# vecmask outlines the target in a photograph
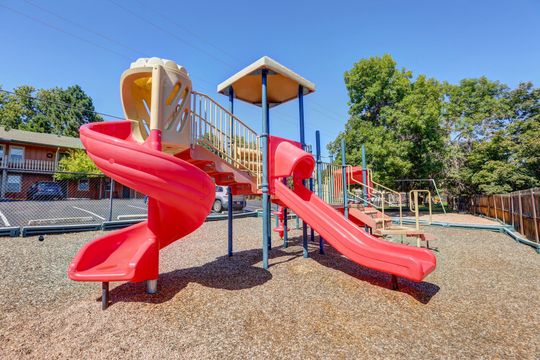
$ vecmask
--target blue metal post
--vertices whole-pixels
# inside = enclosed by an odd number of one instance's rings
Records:
[[[300,142],[303,150],[307,149],[306,148],[305,140],[304,123],[304,115],[303,90],[303,86],[299,85],[298,91],[299,111],[299,116],[300,138]],[[307,225],[302,218],[302,230],[303,230],[302,234],[303,244],[303,257],[306,258],[308,257],[307,229]],[[306,186],[306,181],[303,179],[303,185]]]
[[[315,241],[314,237],[315,239],[314,231],[313,227],[310,226],[310,241],[314,242]],[[312,176],[309,180],[309,184],[310,190],[312,193],[314,189],[314,183],[313,178]]]
[[[284,207],[283,210],[284,219],[283,222],[284,229],[283,232],[284,248],[287,248],[288,246],[288,212],[286,207]],[[287,178],[284,178],[283,181],[284,184],[287,185]]]
[[[272,246],[272,238],[271,217],[271,213],[273,209],[273,208],[270,195],[268,195],[268,199],[267,200],[268,204],[269,212],[267,219],[268,225],[268,250],[271,250]],[[267,101],[266,112],[266,117],[268,122],[268,126],[267,131],[268,131],[268,135],[270,135],[270,106],[269,108],[268,103]],[[267,167],[267,173],[269,170]],[[269,177],[269,173],[268,172],[268,177]],[[268,165],[266,166],[269,166],[269,162]]]
[[[322,197],[322,182],[321,175],[322,177],[321,160],[320,135],[320,133],[317,129],[316,134],[316,160],[317,182],[317,189],[318,195],[321,199]],[[319,252],[320,254],[324,254],[324,240],[320,233],[319,234]]]
[[[268,159],[268,152],[269,118],[267,92],[267,78],[268,70],[264,69],[261,71],[262,89],[262,124],[261,142],[262,150],[262,179],[261,188],[262,192],[263,222],[263,243],[262,247],[263,257],[263,268],[268,270],[269,250],[269,243],[270,231],[269,227],[270,209],[269,186]]]
[[[283,210],[284,218],[283,223],[284,229],[283,236],[284,244],[284,248],[287,248],[288,246],[288,229],[287,231],[288,223],[288,215],[287,208],[284,208]]]
[[[233,254],[233,197],[232,192],[230,186],[228,188],[228,255],[230,258]],[[229,135],[230,139],[229,144],[229,156],[232,156],[232,149],[234,141],[233,126],[233,119],[231,115],[229,126]],[[234,91],[231,85],[229,88],[229,110],[231,114],[234,114]]]
[[[363,143],[361,147],[362,165],[362,180],[363,184],[368,186],[367,179],[367,171],[366,156],[365,147]],[[367,197],[367,188],[365,185],[363,188],[363,190],[364,206],[367,207],[368,206]]]
[[[341,140],[341,146],[342,168],[342,173],[343,191],[344,213],[345,217],[348,218],[348,201],[347,184],[346,171],[347,171],[346,167],[345,148],[345,140],[343,137]]]
[[[327,185],[328,189],[328,195],[330,203],[334,203],[335,202],[334,195],[335,187],[334,172],[332,168],[333,162],[333,154],[329,154],[329,161],[330,165],[328,170],[329,172],[329,180]]]

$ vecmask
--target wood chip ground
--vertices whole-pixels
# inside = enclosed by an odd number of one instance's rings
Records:
[[[269,271],[261,268],[261,219],[249,218],[235,221],[235,254],[231,259],[226,256],[226,222],[212,222],[162,251],[158,295],[146,295],[142,283],[111,283],[112,304],[107,311],[100,311],[100,285],[95,283],[77,283],[67,279],[66,270],[77,250],[86,242],[102,234],[98,232],[47,236],[43,243],[34,238],[0,238],[0,359],[134,359],[205,359],[228,358],[251,359],[300,358],[341,359],[392,359],[463,358],[538,359],[540,351],[540,256],[530,247],[518,244],[502,233],[430,227],[429,231],[440,238],[430,244],[437,248],[438,268],[421,284],[399,279],[400,291],[390,291],[390,276],[357,266],[327,247],[327,255],[319,255],[317,244],[310,243],[310,259],[303,259],[299,230],[291,230],[292,244],[285,250],[275,237]]]

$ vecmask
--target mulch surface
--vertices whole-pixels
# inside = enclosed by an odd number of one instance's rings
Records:
[[[188,358],[193,359],[216,358],[329,358],[333,359],[388,358],[505,358],[538,359],[540,355],[540,257],[531,247],[518,244],[505,235],[493,232],[430,227],[429,231],[440,239],[429,244],[437,249],[438,268],[420,284],[399,279],[400,291],[390,291],[390,276],[357,266],[328,247],[325,255],[318,255],[318,245],[310,242],[310,259],[303,259],[299,230],[291,230],[292,245],[284,250],[281,240],[275,239],[269,271],[261,268],[261,218],[235,219],[235,254],[231,259],[226,256],[226,222],[205,223],[198,231],[162,250],[159,294],[145,295],[143,283],[111,283],[111,306],[105,312],[100,309],[100,283],[76,283],[67,279],[66,270],[71,259],[83,244],[102,233],[96,232],[48,236],[41,243],[35,238],[0,238],[0,359],[32,358],[39,359],[75,358],[115,359],[120,358]]]

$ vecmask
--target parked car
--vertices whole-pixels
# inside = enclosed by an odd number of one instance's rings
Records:
[[[226,186],[222,186],[216,185],[216,191],[215,200],[211,211],[218,213],[224,210],[228,209],[228,194],[229,188]],[[243,210],[246,206],[246,200],[244,195],[233,195],[233,202],[232,206],[233,210]]]
[[[27,192],[27,199],[32,200],[59,200],[65,198],[65,194],[63,192],[61,187],[58,183],[54,182],[36,182],[30,186]]]

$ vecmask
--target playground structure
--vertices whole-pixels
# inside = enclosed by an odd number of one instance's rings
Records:
[[[206,95],[194,91],[187,71],[173,61],[154,58],[137,60],[121,77],[121,92],[126,121],[94,123],[80,127],[81,139],[90,157],[106,175],[121,183],[149,196],[147,221],[103,236],[85,245],[71,262],[68,273],[72,280],[102,282],[102,308],[107,308],[109,300],[108,284],[112,281],[146,281],[148,293],[156,293],[159,270],[159,250],[199,228],[210,210],[214,197],[214,184],[229,186],[229,194],[261,194],[263,199],[263,267],[267,269],[271,241],[270,206],[272,201],[282,207],[284,223],[287,218],[287,209],[293,210],[303,221],[303,252],[307,258],[307,233],[308,225],[320,235],[322,248],[322,239],[355,263],[392,275],[392,287],[397,289],[397,276],[419,282],[435,269],[437,259],[429,250],[385,241],[375,237],[389,234],[391,228],[383,207],[381,213],[368,203],[376,190],[365,165],[361,168],[347,167],[343,157],[341,185],[335,164],[324,165],[320,160],[320,141],[317,133],[317,160],[305,150],[303,97],[315,91],[313,84],[270,58],[263,57],[219,85],[218,92],[228,96],[231,105],[228,110]],[[300,142],[270,136],[269,109],[296,98],[299,102]],[[258,134],[234,115],[234,98],[262,107],[263,116],[262,133]],[[353,183],[364,187],[355,207],[349,204],[350,187]],[[232,210],[229,206],[228,254],[233,254]],[[307,187],[317,166],[314,184],[315,194]],[[399,229],[407,236],[421,236],[417,231]],[[373,235],[365,231],[365,226],[371,227]],[[281,229],[286,234],[286,222]]]

